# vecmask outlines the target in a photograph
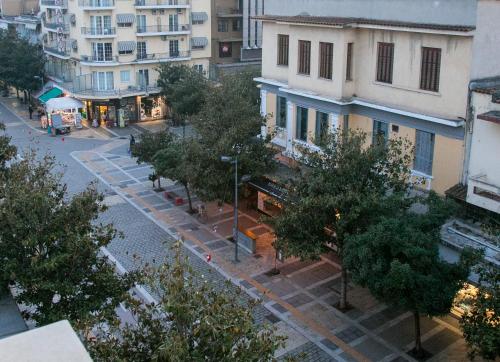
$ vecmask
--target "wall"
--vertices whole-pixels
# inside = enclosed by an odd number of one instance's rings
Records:
[[[477,79],[496,76],[500,75],[500,45],[500,2],[496,0],[478,0],[477,25],[476,34],[474,38],[472,72],[472,79]]]
[[[266,0],[265,7],[265,14],[274,15],[297,15],[305,11],[314,16],[329,16],[400,20],[414,22],[459,25],[474,25],[476,21],[476,0],[355,0]],[[286,1],[286,6],[282,5]]]

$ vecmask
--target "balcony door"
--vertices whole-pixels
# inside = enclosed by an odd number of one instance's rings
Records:
[[[170,32],[179,31],[179,27],[178,16],[177,14],[170,14],[169,17],[169,30]]]
[[[136,16],[137,24],[137,31],[138,33],[142,33],[146,32],[146,16],[144,15],[138,15]]]
[[[102,62],[111,61],[113,60],[112,51],[112,43],[99,43],[93,42],[92,45],[92,60],[98,62]]]
[[[91,29],[91,35],[107,35],[111,33],[111,16],[92,16],[90,17]]]

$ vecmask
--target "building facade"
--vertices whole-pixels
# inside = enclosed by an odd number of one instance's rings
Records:
[[[19,36],[29,40],[32,43],[38,43],[40,40],[41,24],[39,16],[38,18],[39,8],[39,0],[0,0],[0,29],[6,30],[12,28],[16,30]]]
[[[210,3],[204,0],[41,0],[44,50],[48,57],[47,72],[54,85],[66,93],[85,102],[89,119],[105,119],[121,126],[130,122],[161,118],[165,116],[165,108],[157,86],[158,66],[165,62],[174,62],[193,66],[201,72],[208,71],[211,52],[210,37],[211,28]]]

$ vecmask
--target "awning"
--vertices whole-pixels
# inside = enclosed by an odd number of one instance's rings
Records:
[[[117,23],[120,24],[133,24],[135,21],[135,15],[133,14],[117,14]]]
[[[252,180],[247,183],[250,186],[262,192],[279,200],[284,201],[287,196],[288,192],[285,188],[265,178],[260,178],[262,179]]]
[[[52,112],[52,111],[72,109],[84,108],[84,104],[80,101],[76,99],[69,97],[61,97],[57,98],[53,98],[47,101],[46,104],[46,108],[48,113]]]
[[[192,47],[206,47],[208,44],[208,39],[205,37],[194,37],[192,38],[191,39]]]
[[[132,41],[119,41],[118,44],[118,51],[121,52],[129,52],[134,51],[136,46],[136,42]]]
[[[192,21],[197,22],[204,22],[208,20],[208,14],[204,12],[192,12]]]
[[[478,115],[477,118],[483,120],[491,122],[500,124],[500,111],[489,111],[489,112],[482,114]]]
[[[40,96],[38,98],[41,102],[46,103],[51,99],[54,98],[59,97],[63,92],[58,88],[53,88],[48,91],[44,93]]]

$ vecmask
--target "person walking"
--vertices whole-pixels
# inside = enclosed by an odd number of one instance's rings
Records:
[[[132,149],[136,142],[135,138],[131,133],[130,137],[129,146],[129,153],[131,156],[132,152]]]
[[[33,110],[33,108],[31,104],[30,104],[28,108],[29,115],[29,119],[32,120]]]

